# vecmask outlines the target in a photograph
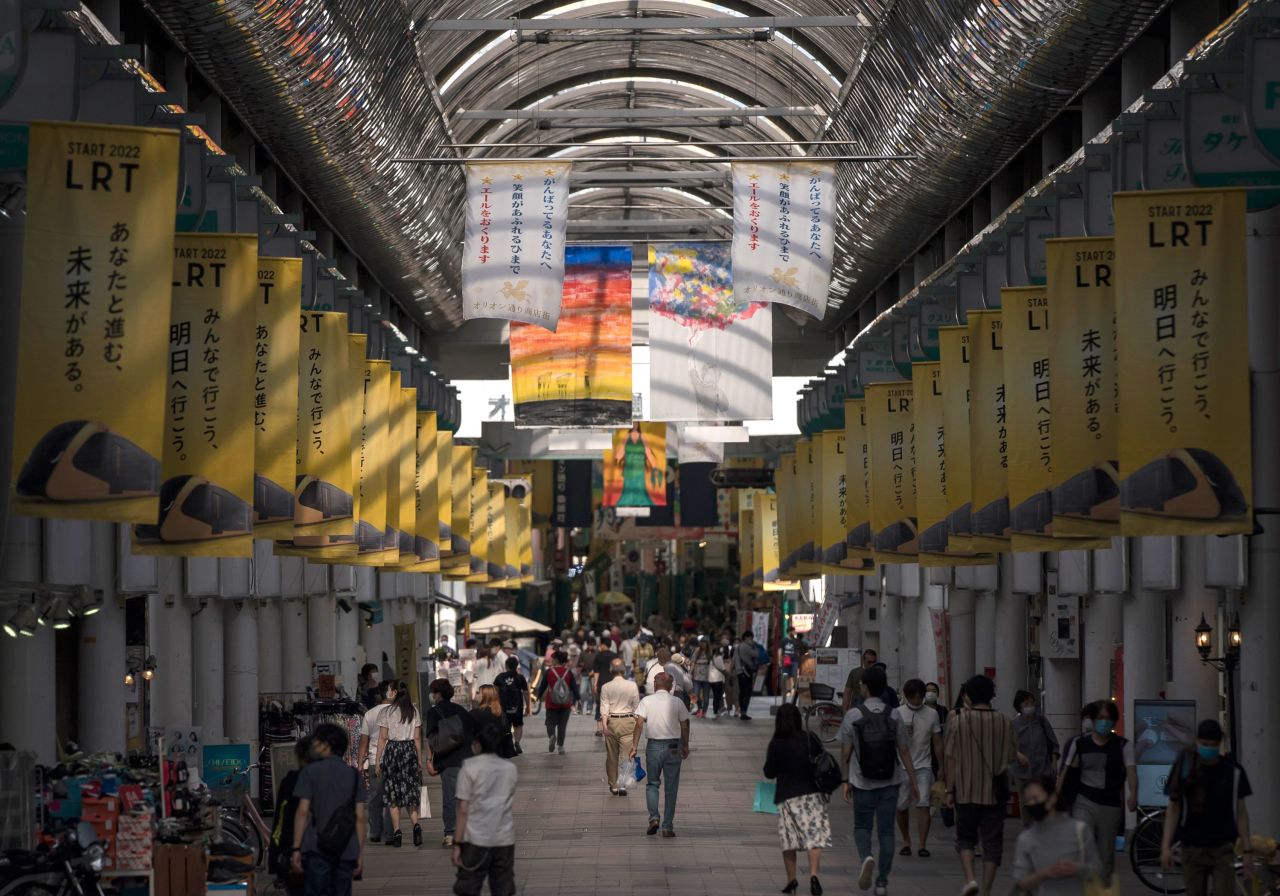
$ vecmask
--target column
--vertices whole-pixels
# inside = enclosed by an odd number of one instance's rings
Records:
[[[251,744],[251,755],[256,757],[258,736],[259,653],[258,648],[259,633],[256,608],[251,600],[222,601],[225,628],[224,657],[225,679],[225,732],[228,742]]]
[[[221,601],[217,598],[202,598],[199,608],[191,617],[194,701],[193,724],[201,728],[203,741],[215,744],[225,742],[224,701],[224,619]]]
[[[994,621],[995,631],[994,647],[997,691],[1002,709],[1007,701],[1011,700],[1016,691],[1027,686],[1027,636],[1029,607],[1027,596],[1013,593],[1012,554],[1005,554],[1000,557],[1002,567],[999,579],[999,589],[995,595]]]
[[[360,617],[354,596],[344,599],[350,609],[345,611],[338,607],[335,618],[336,657],[340,663],[344,682],[349,693],[353,693],[358,682],[359,671],[364,662],[362,649],[359,641]]]
[[[312,660],[323,660],[330,661],[336,659],[337,650],[336,645],[335,622],[336,602],[332,593],[308,595],[306,599],[307,607],[307,641],[309,654]]]
[[[1043,662],[1043,683],[1042,710],[1046,719],[1057,732],[1060,744],[1065,745],[1066,738],[1080,732],[1079,711],[1084,701],[1081,694],[1081,664],[1079,660],[1045,658]],[[1040,623],[1040,642],[1042,646],[1048,643],[1050,621],[1045,617]]]
[[[974,674],[977,667],[975,659],[975,595],[971,590],[951,587],[947,594],[950,629],[950,680],[943,697],[949,706],[953,704],[962,683]]]
[[[1081,704],[1111,697],[1111,673],[1115,647],[1121,638],[1122,596],[1113,594],[1096,594],[1089,596],[1083,614],[1082,660],[1083,666]]]
[[[1149,36],[1137,37],[1121,56],[1121,107],[1127,108],[1164,75],[1169,67],[1166,63],[1166,48],[1163,38]]]
[[[258,656],[259,689],[261,693],[279,693],[283,691],[283,652],[282,613],[284,601],[277,597],[259,602],[257,617],[258,635]]]
[[[879,661],[887,665],[886,673],[889,683],[896,687],[901,684],[902,655],[901,651],[902,629],[902,604],[903,598],[895,594],[881,593],[879,611],[880,635],[878,651]]]
[[[1183,553],[1182,572],[1182,589],[1170,595],[1172,630],[1170,634],[1172,673],[1167,695],[1169,699],[1192,699],[1196,701],[1198,718],[1217,714],[1221,701],[1219,694],[1219,674],[1211,667],[1201,662],[1195,647],[1195,629],[1202,615],[1214,625],[1218,604],[1218,596],[1216,590],[1205,587],[1205,536],[1190,536],[1180,539]]]
[[[1170,29],[1169,67],[1183,58],[1194,46],[1219,24],[1221,17],[1218,11],[1218,4],[1201,0],[1174,0],[1170,7]]]
[[[1131,587],[1123,602],[1124,684],[1124,704],[1121,708],[1126,733],[1132,733],[1132,706],[1135,699],[1158,698],[1165,686],[1164,641],[1158,634],[1163,632],[1165,615],[1165,593],[1141,588],[1143,561],[1141,550],[1132,550],[1131,555]]]
[[[1238,694],[1240,753],[1255,793],[1273,795],[1280,791],[1280,773],[1274,758],[1280,754],[1280,702],[1275,699],[1275,686],[1280,677],[1280,603],[1274,598],[1280,591],[1280,515],[1261,515],[1262,530],[1249,538],[1250,583],[1241,606],[1242,644]],[[1280,508],[1280,472],[1273,460],[1280,452],[1280,313],[1274,298],[1280,290],[1280,272],[1275,261],[1280,255],[1280,212],[1274,209],[1248,216],[1249,307],[1249,350],[1251,375],[1253,455],[1260,460],[1254,468],[1254,507]],[[1280,802],[1274,798],[1251,800],[1250,811],[1253,828],[1261,832],[1280,830]]]
[[[292,694],[303,693],[310,686],[311,678],[310,658],[307,648],[308,627],[307,622],[308,608],[304,600],[295,598],[283,601],[281,613],[282,639],[282,691]]]
[[[979,673],[986,674],[996,666],[996,593],[991,591],[977,591],[974,595],[974,611],[973,618],[974,634],[973,638],[974,648],[973,667],[966,677]]]
[[[1082,111],[1082,136],[1086,143],[1107,127],[1120,112],[1120,84],[1114,76],[1104,73],[1084,92],[1081,103]]]
[[[125,609],[115,590],[117,548],[115,523],[95,522],[91,524],[91,574],[90,587],[103,593],[103,605],[97,613],[83,618],[80,623],[79,664],[77,695],[79,744],[88,752],[125,752],[126,746],[124,676],[126,660]]]
[[[920,605],[921,601],[919,597],[902,597],[900,605],[900,649],[898,677],[889,681],[893,686],[900,689],[903,683],[909,679],[919,677],[920,671],[920,656],[918,619],[920,615]],[[904,567],[904,575],[917,568],[913,566]]]
[[[0,739],[13,744],[17,749],[34,751],[43,765],[57,762],[56,701],[57,671],[54,630],[49,626],[37,626],[34,636],[11,638],[0,632],[0,681],[5,683],[0,689]],[[41,521],[35,518],[10,515],[4,533],[3,551],[0,555],[0,579],[17,582],[39,582],[41,578]],[[116,681],[122,683],[124,671],[122,662]],[[16,605],[5,610],[6,615],[17,609]]]
[[[192,623],[190,602],[183,594],[183,559],[176,557],[158,557],[158,578],[160,593],[149,596],[148,613],[148,650],[158,659],[155,677],[148,685],[151,707],[151,724],[156,727],[173,726],[188,726],[193,724],[193,678]]]
[[[937,681],[941,685],[938,666],[939,654],[933,627],[933,611],[944,609],[946,594],[946,586],[930,584],[928,580],[928,570],[922,570],[921,598],[916,621],[916,638],[918,647],[917,664],[914,677],[918,677],[926,682]],[[949,674],[941,676],[948,679]]]

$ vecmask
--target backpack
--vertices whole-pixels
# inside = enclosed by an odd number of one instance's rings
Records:
[[[332,860],[340,860],[356,833],[356,819],[355,802],[360,780],[359,773],[352,769],[353,775],[352,794],[350,800],[332,814],[322,830],[317,833],[317,845],[322,853]]]
[[[813,747],[816,737],[810,733],[809,737],[810,751],[810,759],[813,783],[823,795],[828,796],[841,786],[843,782],[843,775],[839,764],[833,756],[818,742],[819,748],[815,754]]]
[[[461,747],[466,740],[464,723],[461,714],[452,714],[442,718],[434,734],[429,737],[428,742],[434,758],[449,754]]]
[[[563,707],[572,705],[574,701],[572,691],[569,682],[570,674],[567,670],[561,669],[561,674],[550,687],[548,704],[553,703]]]
[[[889,710],[877,713],[860,707],[861,718],[853,723],[857,737],[859,768],[864,779],[878,781],[888,781],[894,778],[898,756],[896,726]]]

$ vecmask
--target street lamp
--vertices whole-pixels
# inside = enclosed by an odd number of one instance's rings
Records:
[[[1202,662],[1225,674],[1227,681],[1229,735],[1232,753],[1237,750],[1236,673],[1239,666],[1242,636],[1238,614],[1233,614],[1229,624],[1223,657],[1213,657],[1213,629],[1202,612],[1201,620],[1195,629],[1195,643]]]

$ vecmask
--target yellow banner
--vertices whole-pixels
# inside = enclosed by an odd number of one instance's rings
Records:
[[[397,481],[398,509],[397,523],[400,563],[417,563],[419,559],[416,548],[417,522],[417,424],[416,419],[417,389],[402,387],[399,391],[400,400],[393,419],[397,426],[398,436],[393,446],[397,448],[399,460]]]
[[[299,406],[294,518],[294,537],[352,533],[354,489],[352,451],[358,452],[358,442],[352,442],[353,420],[359,421],[361,413],[358,400],[359,380],[350,381],[346,313],[305,311],[301,316],[299,360]]]
[[[452,522],[453,492],[453,437],[451,432],[441,430],[437,427],[437,476],[436,480],[437,492],[437,507],[439,522],[439,547],[441,560],[453,554]]]
[[[760,582],[754,587],[762,587],[766,591],[781,591],[798,589],[798,583],[792,579],[781,575],[778,564],[778,528],[779,500],[776,494],[763,490],[757,492],[753,504],[753,518],[755,549],[759,557],[758,562],[761,572]]]
[[[797,491],[797,504],[795,514],[798,551],[795,560],[794,574],[803,576],[815,574],[819,569],[815,559],[815,545],[821,544],[818,529],[817,501],[815,469],[816,453],[812,437],[800,437],[796,442],[795,486]]]
[[[1248,331],[1246,257],[1246,191],[1207,189],[1116,194],[1114,200],[1120,421],[1119,430],[1122,524],[1124,534],[1247,534],[1253,531],[1250,384],[1245,337]]]
[[[740,571],[739,584],[742,589],[759,588],[763,586],[762,572],[759,586],[756,583],[756,572],[761,569],[756,543],[754,525],[754,509],[741,507],[741,499],[738,514],[739,567]]]
[[[358,549],[356,565],[371,566],[393,565],[399,561],[398,541],[393,528],[395,520],[389,518],[388,488],[393,484],[390,470],[394,453],[391,447],[391,405],[393,372],[388,361],[367,358],[363,368],[363,396],[359,447],[360,465],[358,496],[358,520],[355,531],[355,539]],[[398,380],[399,374],[395,371],[394,378]]]
[[[778,529],[779,571],[784,577],[789,574],[794,566],[799,552],[797,544],[798,536],[796,532],[795,509],[800,504],[796,480],[796,453],[793,451],[780,455],[778,467],[775,471],[775,492],[780,498],[777,508],[776,525]],[[762,550],[758,545],[756,550]],[[753,502],[752,509],[756,509]]]
[[[871,484],[870,492],[873,547],[877,560],[893,563],[904,555],[914,557],[918,551],[918,530],[915,477],[915,437],[912,410],[913,383],[905,382],[868,384],[865,391]]]
[[[928,564],[929,555],[940,555],[947,553],[947,511],[944,426],[943,422],[944,402],[942,396],[940,362],[912,364],[912,411],[917,443],[916,467],[917,515],[920,534],[919,546],[921,564]]]
[[[521,500],[514,497],[503,497],[504,539],[505,548],[503,560],[507,588],[517,588],[521,585],[520,536]]]
[[[490,522],[490,495],[487,471],[482,468],[473,468],[471,472],[470,541],[471,546],[468,582],[483,583],[488,581],[488,534]]]
[[[843,565],[856,568],[865,566],[871,558],[870,485],[870,468],[867,439],[865,398],[845,400],[846,468],[846,542],[848,553]]]
[[[175,219],[180,134],[177,130],[38,122],[30,124],[13,451],[13,511],[26,515],[154,524],[160,509],[161,458],[167,436],[164,416],[171,287],[172,227],[154,225]]]
[[[969,311],[968,317],[970,360],[970,457],[972,500],[972,549],[979,551],[1007,551],[1011,549],[1009,519],[1008,484],[1008,437],[1003,359],[1004,345],[1001,310]]]
[[[1121,534],[1119,521],[1118,412],[1115,341],[1114,240],[1110,237],[1046,240],[1049,308],[1055,335],[1050,352],[1050,367],[1055,377],[1050,399],[1054,433],[1052,445],[1054,534],[1059,535],[1095,535],[1108,537]]]
[[[254,362],[255,481],[254,506],[254,537],[293,537],[293,492],[295,484],[298,407],[299,326],[302,280],[302,261],[297,258],[259,257],[257,267],[258,284]]]
[[[415,520],[414,538],[416,559],[419,565],[428,564],[434,568],[421,570],[434,572],[439,570],[440,550],[440,530],[438,470],[438,433],[436,412],[426,412],[418,411],[416,417]]]
[[[846,572],[840,565],[847,556],[846,436],[843,429],[821,432],[817,437],[818,482],[816,492],[819,504],[820,550],[816,549],[825,572],[840,574]]]
[[[527,584],[535,581],[534,568],[533,534],[534,526],[534,504],[528,496],[520,504],[519,527],[519,567],[521,582]]]
[[[257,257],[257,238],[253,235],[223,234],[177,234],[174,243],[170,339],[160,511],[155,523],[134,525],[133,546],[134,553],[191,556],[252,557],[254,481],[253,373],[243,350],[254,342]]]
[[[472,519],[472,469],[475,452],[475,447],[454,444],[452,448],[452,541],[454,555],[466,556],[470,554],[473,534]],[[467,562],[469,569],[470,561],[469,556]]]
[[[944,468],[946,483],[948,550],[955,552],[964,552],[972,549],[972,480],[971,475],[970,372],[969,329],[967,325],[939,327],[940,370],[943,396],[943,422],[946,445]]]

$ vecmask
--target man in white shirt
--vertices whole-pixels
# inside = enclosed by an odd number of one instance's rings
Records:
[[[625,665],[625,674],[629,679],[632,675],[632,670],[636,649],[638,643],[635,634],[623,640],[619,649],[621,657]]]
[[[607,778],[611,794],[625,796],[628,791],[617,786],[619,767],[619,758],[624,741],[632,737],[636,724],[635,712],[640,700],[639,689],[635,682],[625,679],[626,667],[624,659],[616,658],[610,664],[610,679],[600,690],[601,731],[605,739],[607,751],[606,764]]]
[[[665,673],[672,678],[672,693],[683,701],[687,701],[687,696],[693,689],[692,681],[682,667],[674,661],[671,651],[665,647],[661,647],[648,665],[646,672],[646,693],[653,694],[656,690],[655,680],[659,674]]]
[[[499,638],[492,638],[489,643],[490,653],[493,659],[493,664],[500,674],[506,670],[506,659],[513,654],[504,650],[504,646],[503,641]]]
[[[357,767],[364,771],[369,797],[368,806],[369,842],[376,843],[381,841],[383,829],[393,830],[389,808],[383,803],[383,781],[379,772],[378,755],[379,730],[381,716],[394,701],[397,695],[394,680],[387,680],[378,687],[379,703],[365,713],[360,726]]]
[[[933,764],[935,756],[941,768],[944,761],[940,719],[936,710],[924,702],[925,684],[921,679],[911,679],[903,685],[904,704],[893,710],[909,741],[909,752],[913,767],[908,771],[915,776],[920,798],[912,804],[908,787],[899,787],[897,821],[904,843],[899,855],[907,856],[911,855],[910,821],[910,809],[915,806],[919,841],[918,856],[928,858],[927,839],[931,824],[930,798],[935,779]]]
[[[654,679],[655,691],[640,701],[635,711],[636,723],[632,737],[631,759],[637,755],[642,734],[648,733],[645,765],[647,773],[646,800],[649,818],[647,834],[651,836],[660,830],[664,838],[674,838],[673,824],[682,763],[689,755],[690,712],[683,702],[671,694],[672,677],[661,671]],[[663,814],[660,821],[658,811],[658,797],[664,774],[666,778]]]

